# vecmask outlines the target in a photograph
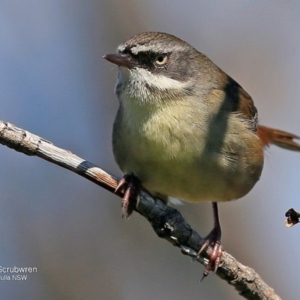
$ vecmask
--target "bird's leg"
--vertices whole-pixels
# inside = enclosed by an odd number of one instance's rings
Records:
[[[205,237],[204,242],[200,249],[198,253],[199,256],[203,250],[209,246],[213,247],[212,248],[212,251],[209,256],[209,261],[204,271],[201,281],[207,276],[211,270],[216,271],[220,264],[222,254],[221,235],[221,228],[219,220],[218,209],[217,203],[216,202],[212,202],[213,211],[214,219],[214,226],[211,232]]]
[[[134,207],[136,203],[137,196],[140,190],[141,186],[139,179],[132,174],[125,174],[121,180],[119,182],[117,187],[115,191],[116,192],[120,190],[123,190],[124,194],[122,201],[121,208],[122,206],[122,218],[126,217],[126,219],[132,214]]]

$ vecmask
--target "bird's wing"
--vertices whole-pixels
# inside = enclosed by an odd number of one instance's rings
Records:
[[[249,122],[249,129],[250,129],[256,132],[258,124],[258,115],[257,110],[251,97],[237,82],[230,77],[227,77],[226,84],[223,89],[224,89],[226,97],[226,102],[229,106],[229,111],[238,113],[243,119]]]
[[[295,142],[295,139],[300,139],[300,137],[294,134],[284,131],[267,127],[266,126],[258,125],[258,117],[257,110],[251,97],[238,83],[228,76],[226,79],[226,83],[223,89],[225,91],[226,103],[226,109],[228,109],[232,112],[236,112],[244,119],[249,122],[249,128],[257,133],[265,147],[271,144],[290,150],[296,151],[300,151],[300,143]]]

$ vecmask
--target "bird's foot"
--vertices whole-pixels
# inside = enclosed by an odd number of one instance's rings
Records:
[[[208,264],[207,264],[202,276],[201,281],[206,277],[207,277],[210,271],[213,270],[215,273],[218,268],[220,264],[221,260],[222,253],[221,236],[221,232],[220,228],[216,227],[214,227],[212,231],[205,237],[204,242],[201,247],[198,253],[198,257],[203,251],[203,250],[210,246],[212,249],[211,253],[209,255]]]
[[[120,190],[123,190],[124,194],[122,201],[121,208],[122,206],[122,218],[126,218],[126,219],[131,215],[136,204],[136,202],[137,196],[141,187],[141,184],[138,178],[131,174],[125,174],[121,180],[119,182],[117,187],[115,191],[116,192]]]

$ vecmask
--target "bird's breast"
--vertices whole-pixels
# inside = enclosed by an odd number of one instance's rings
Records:
[[[174,108],[174,102],[171,107],[166,106],[152,111],[144,111],[139,107],[131,107],[129,112],[124,107],[120,107],[114,126],[113,135],[113,144],[114,154],[117,162],[124,173],[132,173],[139,177],[144,187],[153,193],[175,197],[194,202],[206,200],[223,201],[239,198],[248,192],[259,178],[262,167],[262,158],[253,159],[250,153],[254,143],[255,150],[260,148],[259,141],[255,134],[244,128],[242,122],[237,120],[228,120],[227,128],[222,127],[217,135],[214,126],[222,126],[217,124],[209,125],[210,119],[198,117],[204,114],[196,109],[204,109],[197,107],[191,109],[188,103],[180,102]],[[241,127],[247,134],[242,138],[230,132],[232,125]]]

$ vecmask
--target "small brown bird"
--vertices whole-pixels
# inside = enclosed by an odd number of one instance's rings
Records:
[[[300,145],[294,141],[298,136],[287,132],[258,125],[258,115],[252,99],[242,87],[205,56],[187,43],[170,34],[155,32],[146,32],[134,36],[118,47],[118,54],[108,54],[103,57],[118,66],[118,78],[115,91],[119,101],[119,109],[114,123],[113,134],[113,149],[116,161],[125,175],[118,186],[127,189],[122,204],[124,216],[131,213],[128,205],[131,190],[134,186],[133,178],[137,178],[145,188],[155,196],[167,201],[170,196],[192,202],[212,201],[214,214],[214,227],[199,250],[199,255],[208,245],[213,248],[203,276],[207,276],[210,270],[218,268],[222,254],[221,231],[218,214],[217,202],[234,200],[242,197],[248,193],[259,179],[262,171],[264,160],[264,147],[273,144],[291,150],[300,151]]]

